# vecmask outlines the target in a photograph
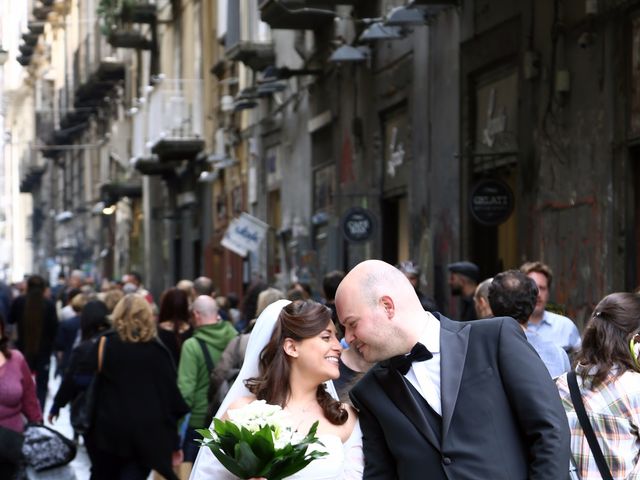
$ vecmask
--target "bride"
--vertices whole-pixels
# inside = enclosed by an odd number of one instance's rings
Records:
[[[302,470],[288,478],[303,480],[340,479],[361,479],[363,470],[362,436],[356,414],[350,405],[339,403],[331,380],[339,377],[338,359],[342,350],[331,317],[331,312],[327,307],[312,301],[298,301],[291,303],[287,300],[279,300],[266,308],[257,321],[250,338],[242,369],[218,411],[215,417],[226,419],[226,411],[239,408],[256,399],[266,400],[269,404],[280,405],[301,432],[307,432],[315,421],[319,422],[317,436],[324,446],[316,445],[317,450],[327,451],[326,455],[315,460]],[[208,448],[201,448],[193,468],[190,480],[231,479],[236,478],[225,470]]]

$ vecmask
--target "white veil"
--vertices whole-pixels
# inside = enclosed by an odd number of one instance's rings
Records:
[[[282,309],[291,302],[287,300],[279,300],[266,307],[257,319],[248,342],[243,364],[236,379],[224,399],[214,417],[219,419],[227,410],[229,405],[237,399],[251,395],[244,382],[248,379],[259,376],[259,360],[261,352],[270,340],[274,327]],[[192,469],[190,480],[201,480],[219,477],[211,475],[218,471],[214,469],[217,460],[208,448],[200,448],[198,455]],[[337,400],[338,396],[332,381],[325,382],[327,390],[333,398]]]

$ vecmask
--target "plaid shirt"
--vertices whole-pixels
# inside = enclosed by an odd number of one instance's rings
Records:
[[[590,383],[588,377],[584,383],[580,373],[585,371],[578,366],[576,372],[586,411],[607,463],[614,479],[640,480],[640,465],[639,461],[640,447],[639,427],[640,423],[640,373],[629,371],[614,379],[612,374],[595,390],[588,389]],[[563,406],[566,411],[571,432],[571,449],[581,480],[602,480],[572,403],[565,373],[556,380]]]

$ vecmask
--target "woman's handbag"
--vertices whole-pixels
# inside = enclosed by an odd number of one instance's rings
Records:
[[[98,392],[99,375],[101,371],[104,357],[104,349],[106,345],[107,337],[103,335],[100,337],[98,349],[98,368],[85,391],[76,397],[71,406],[71,413],[70,417],[72,426],[75,431],[80,434],[86,434],[90,429],[93,423]]]
[[[36,471],[38,472],[62,466],[68,464],[75,458],[77,449],[74,442],[50,427],[39,424],[28,424],[25,429],[24,436],[24,444],[22,450],[26,463]]]
[[[577,381],[575,370],[567,373],[567,380],[572,402],[579,421],[584,433],[601,476],[603,480],[614,480],[605,459],[597,438],[587,415]]]
[[[12,464],[20,464],[23,458],[22,451],[24,440],[23,434],[4,427],[0,427],[0,462],[6,462]]]

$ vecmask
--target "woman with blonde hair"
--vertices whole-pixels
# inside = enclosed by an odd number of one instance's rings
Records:
[[[168,480],[178,480],[171,467],[181,462],[182,452],[176,449],[179,444],[177,425],[180,418],[187,413],[188,409],[177,387],[177,374],[170,352],[157,338],[156,326],[151,307],[144,297],[137,294],[127,294],[116,306],[112,314],[113,331],[107,334],[102,353],[101,369],[98,374],[98,394],[95,408],[96,414],[93,427],[89,432],[90,440],[95,446],[95,456],[91,476],[92,480],[110,479],[145,480],[153,468]],[[96,342],[94,357],[97,365],[100,342]]]

